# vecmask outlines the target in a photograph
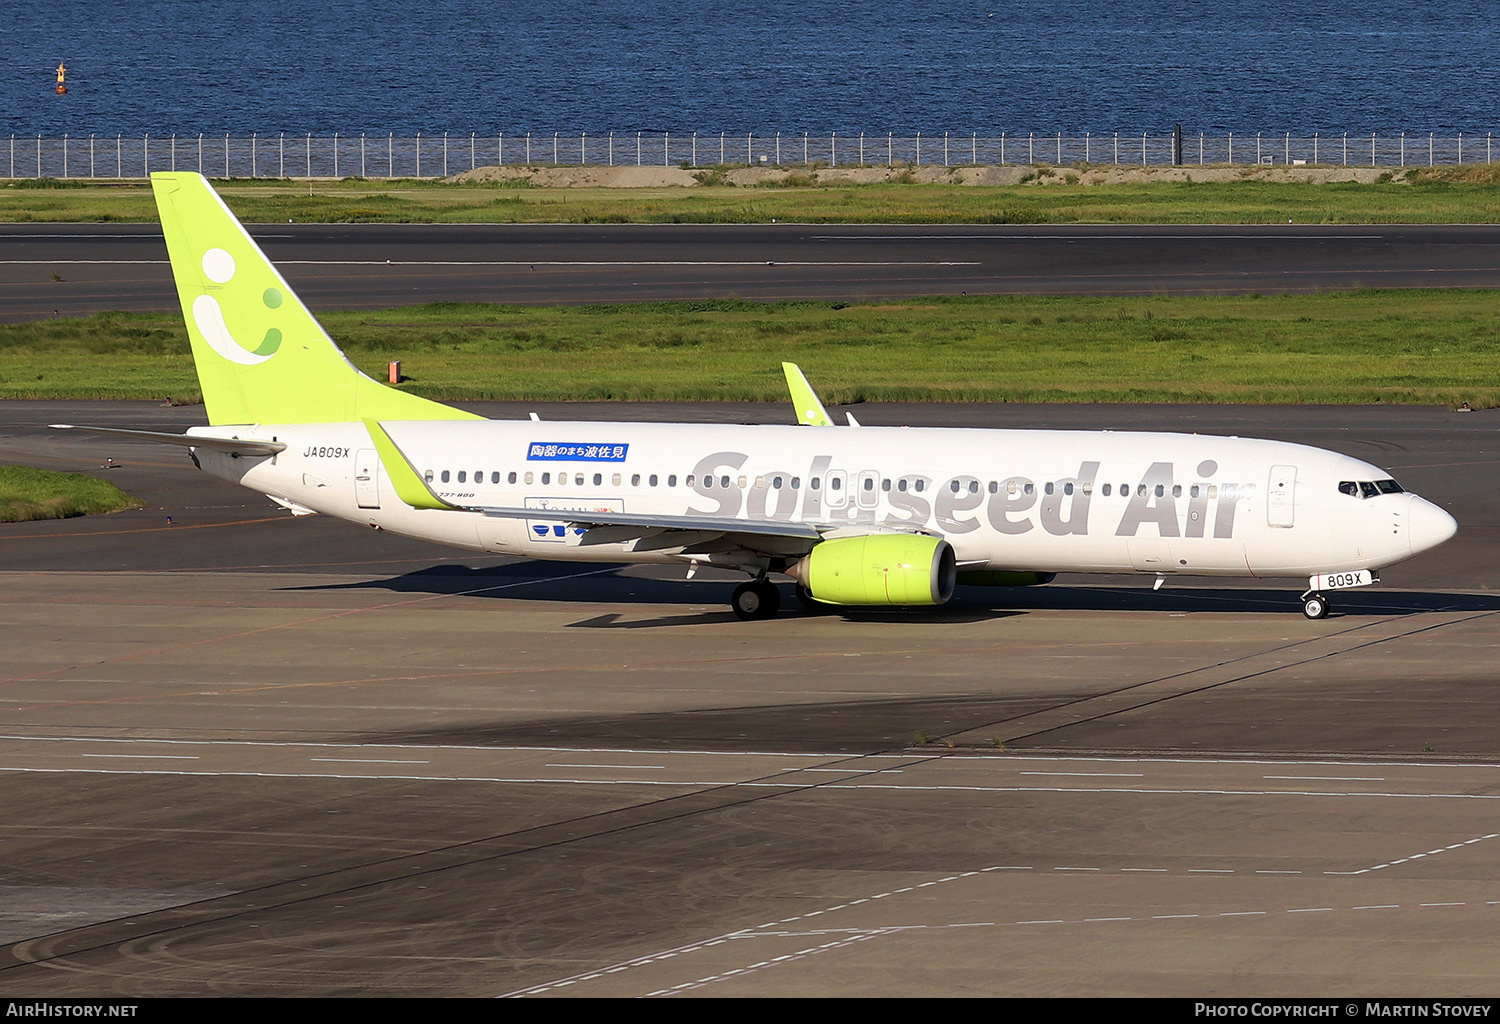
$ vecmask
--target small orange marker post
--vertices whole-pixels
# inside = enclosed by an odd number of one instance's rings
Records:
[[[57,76],[56,93],[60,95],[68,93],[65,83],[65,66],[61,61],[57,69]]]
[[[401,383],[401,362],[398,360],[389,362],[389,383],[393,384],[397,384]]]

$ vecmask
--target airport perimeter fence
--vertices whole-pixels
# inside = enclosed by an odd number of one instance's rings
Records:
[[[1496,154],[1492,133],[1449,136],[1353,134],[1299,136],[1265,133],[1208,135],[1013,133],[869,134],[632,132],[589,134],[539,133],[397,137],[393,135],[107,136],[11,136],[0,160],[8,159],[9,178],[142,178],[152,171],[193,170],[211,177],[306,179],[361,178],[439,178],[487,165],[560,166],[600,165],[705,167],[759,165],[783,167],[973,165],[1309,165],[1401,167],[1491,163]]]

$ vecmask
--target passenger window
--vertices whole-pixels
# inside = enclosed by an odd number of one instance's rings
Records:
[[[1218,495],[1218,485],[1209,485],[1207,493],[1207,497],[1210,499],[1215,499]]]
[[[577,486],[582,486],[585,481],[584,475],[580,473],[575,475],[575,479],[574,481]]]
[[[838,477],[833,477],[830,482],[830,489],[837,491],[842,489],[842,478]]]
[[[1195,484],[1190,487],[1190,497],[1195,498],[1200,497],[1200,485]]]
[[[649,486],[654,487],[658,486],[658,476],[655,474],[649,474],[648,481]]]
[[[484,471],[474,471],[473,482],[476,484],[483,483]]]
[[[868,492],[874,490],[874,479],[866,477],[862,482],[863,490]]]
[[[524,480],[525,484],[529,485],[533,483],[533,472],[528,470],[525,474]]]
[[[1102,486],[1102,495],[1106,497],[1111,496],[1111,484],[1107,483]]]
[[[618,473],[612,474],[612,486],[620,486],[622,481],[622,476]]]
[[[631,486],[635,487],[640,485],[641,478],[640,474],[632,474],[631,481]]]
[[[541,482],[543,485],[550,484],[551,480],[550,472],[543,472],[541,475]]]
[[[720,479],[720,488],[727,489],[730,485],[730,478],[727,476],[722,476]]]
[[[462,483],[466,482],[466,471],[458,471],[457,476],[457,482]]]
[[[800,478],[794,476],[791,479],[791,488],[795,490],[800,488]]]
[[[956,480],[950,481],[950,489],[954,494],[959,493],[960,489],[960,481]]]
[[[918,477],[915,482],[915,489],[919,494],[925,490],[925,481]]]
[[[1181,485],[1174,485],[1172,491],[1173,497],[1176,498],[1181,497],[1182,491]]]
[[[772,487],[775,489],[781,489],[783,485],[783,476],[774,476],[772,483]]]
[[[1069,482],[1064,485],[1064,495],[1072,495],[1074,490],[1074,483]]]
[[[979,492],[979,484],[977,480],[971,480],[968,484],[968,490],[971,494]]]
[[[595,473],[593,478],[593,482],[594,486],[598,486],[602,485],[602,474]]]
[[[1082,493],[1087,496],[1092,494],[1093,490],[1093,486],[1091,482],[1085,482],[1082,486]]]
[[[994,494],[998,492],[998,483],[992,480],[988,484],[988,491],[990,494]]]
[[[906,492],[908,487],[907,479],[903,478],[898,481],[897,488],[899,492]]]
[[[1015,496],[1018,491],[1018,485],[1016,479],[1011,479],[1006,482],[1007,488],[1007,494],[1010,496]]]
[[[427,469],[424,474],[424,482],[431,484],[434,479],[434,471]]]
[[[675,474],[672,474],[667,477],[667,487],[673,487],[677,486],[677,478]],[[692,478],[688,477],[688,482],[690,486]]]
[[[891,480],[888,478],[884,478],[882,481],[882,491],[889,492],[891,488]]]
[[[815,478],[811,478],[810,487],[813,490],[818,490],[820,487],[820,478],[813,477]]]
[[[1054,484],[1050,481],[1045,484],[1044,489],[1045,495],[1052,495],[1054,492]]]
[[[1147,486],[1143,483],[1139,485],[1138,484],[1137,495],[1141,497],[1145,497],[1147,493]]]
[[[508,484],[515,484],[517,481],[517,474],[514,470],[508,473]]]
[[[441,474],[441,482],[448,483],[450,479],[450,471],[444,470]]]
[[[1164,485],[1160,484],[1156,484],[1154,490],[1155,496],[1159,498],[1164,496],[1165,490]]]
[[[1025,494],[1029,495],[1034,493],[1034,485],[1031,481],[1027,481],[1024,485],[1023,489]]]
[[[499,484],[501,475],[499,471],[493,471],[491,475],[491,480],[492,484]],[[511,482],[514,482],[514,474],[511,474]]]

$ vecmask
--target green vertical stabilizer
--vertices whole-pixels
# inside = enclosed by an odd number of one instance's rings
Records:
[[[387,420],[447,420],[483,418],[383,385],[360,372],[344,356],[203,177],[193,172],[153,173],[151,179],[210,424],[284,424]]]

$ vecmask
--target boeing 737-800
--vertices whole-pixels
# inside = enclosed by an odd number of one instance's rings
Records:
[[[188,173],[156,173],[152,181],[210,424],[181,435],[107,430],[185,446],[200,469],[258,491],[295,513],[315,512],[468,550],[549,559],[713,565],[747,573],[731,602],[741,619],[774,616],[780,602],[775,573],[795,579],[806,599],[838,606],[934,605],[948,601],[957,581],[1003,585],[1043,582],[1060,572],[1295,578],[1307,582],[1302,611],[1312,619],[1328,614],[1327,591],[1373,583],[1379,569],[1441,544],[1457,530],[1453,518],[1368,463],[1326,450],[1275,441],[1165,433],[906,428],[834,426],[796,367],[786,367],[799,424],[780,426],[489,420],[380,384],[351,365],[202,176]]]

